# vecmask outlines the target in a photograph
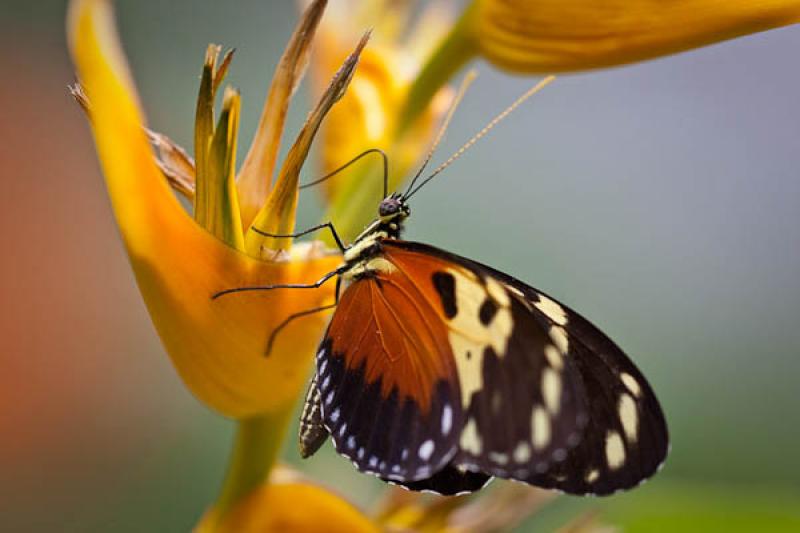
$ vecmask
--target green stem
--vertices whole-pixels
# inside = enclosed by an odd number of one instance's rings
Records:
[[[471,34],[472,18],[476,8],[474,2],[469,8],[465,10],[461,17],[431,55],[413,83],[411,87],[403,107],[394,139],[399,139],[406,130],[427,107],[440,88],[446,84],[477,52]]]
[[[292,410],[286,409],[274,414],[269,414],[238,421],[234,445],[225,480],[219,497],[214,507],[214,511],[218,521],[244,497],[266,481],[275,462],[280,453]]]

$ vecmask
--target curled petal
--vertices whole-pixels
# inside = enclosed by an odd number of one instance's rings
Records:
[[[327,4],[327,0],[314,0],[304,11],[298,24],[277,66],[264,106],[255,137],[251,145],[238,176],[238,187],[244,226],[248,227],[267,199],[285,120],[291,98],[304,74],[308,61],[309,53],[317,27]]]
[[[360,56],[370,37],[370,32],[366,32],[354,50],[348,57],[334,76],[327,89],[309,116],[288,153],[279,173],[275,186],[270,193],[265,204],[260,211],[246,235],[246,247],[250,256],[259,257],[262,251],[285,249],[291,240],[284,238],[273,238],[264,236],[263,232],[280,235],[292,234],[294,228],[299,188],[299,173],[307,157],[313,140],[323,120],[332,107],[343,97],[357,67]]]
[[[131,78],[115,32],[110,4],[104,0],[77,0],[70,6],[69,31],[72,56],[91,103],[91,124],[113,208],[140,289],[158,333],[182,378],[195,395],[215,410],[232,417],[244,417],[286,408],[296,399],[302,389],[318,332],[325,316],[314,316],[295,322],[277,338],[271,357],[263,357],[269,333],[290,314],[317,306],[332,299],[332,287],[323,286],[321,290],[281,290],[234,295],[212,301],[211,295],[220,290],[247,285],[310,282],[337,266],[339,258],[323,255],[313,248],[293,248],[280,263],[259,262],[229,247],[196,224],[175,198],[153,158]]]
[[[745,35],[794,23],[800,20],[800,3],[796,0],[482,0],[476,0],[469,13],[474,40],[483,55],[498,66],[511,71],[535,73],[582,70],[623,64],[670,54]]]
[[[289,531],[322,531],[334,533],[377,533],[382,530],[372,521],[347,501],[333,493],[319,486],[286,476],[277,476],[273,474],[270,484],[264,484],[244,498],[221,519],[215,516],[214,509],[210,510],[196,529],[196,533],[214,532],[259,533],[277,533]],[[279,477],[288,477],[283,481]]]

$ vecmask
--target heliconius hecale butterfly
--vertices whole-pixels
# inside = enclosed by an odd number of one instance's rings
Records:
[[[617,345],[584,318],[552,298],[514,278],[485,265],[424,244],[400,240],[403,223],[410,213],[406,200],[418,189],[388,196],[379,205],[379,216],[348,247],[342,245],[331,224],[326,224],[344,251],[344,265],[307,288],[337,277],[337,306],[316,355],[316,368],[301,419],[301,454],[310,457],[330,435],[337,452],[351,460],[358,470],[415,490],[428,490],[449,495],[478,490],[494,476],[570,493],[604,495],[635,486],[655,473],[666,457],[669,444],[665,419],[649,383]],[[283,288],[284,286],[238,288],[227,291]]]

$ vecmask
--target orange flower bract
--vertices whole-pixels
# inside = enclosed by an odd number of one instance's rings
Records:
[[[126,62],[117,38],[110,4],[103,0],[82,0],[72,3],[69,26],[71,48],[78,74],[91,103],[92,129],[116,219],[144,299],[160,337],[186,385],[202,401],[220,413],[237,419],[291,407],[304,384],[311,359],[325,315],[312,316],[291,325],[278,337],[271,357],[264,357],[268,334],[291,313],[321,305],[332,298],[332,287],[315,290],[261,292],[212,300],[213,293],[236,286],[312,282],[338,265],[339,257],[325,253],[317,246],[297,246],[274,261],[264,261],[245,255],[208,232],[187,214],[170,189],[156,163],[144,131],[144,121]]]

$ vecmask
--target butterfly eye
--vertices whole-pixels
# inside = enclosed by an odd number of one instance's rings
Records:
[[[402,202],[398,199],[393,197],[390,197],[383,199],[379,206],[379,216],[384,217],[388,217],[397,214],[400,210],[402,206]]]

